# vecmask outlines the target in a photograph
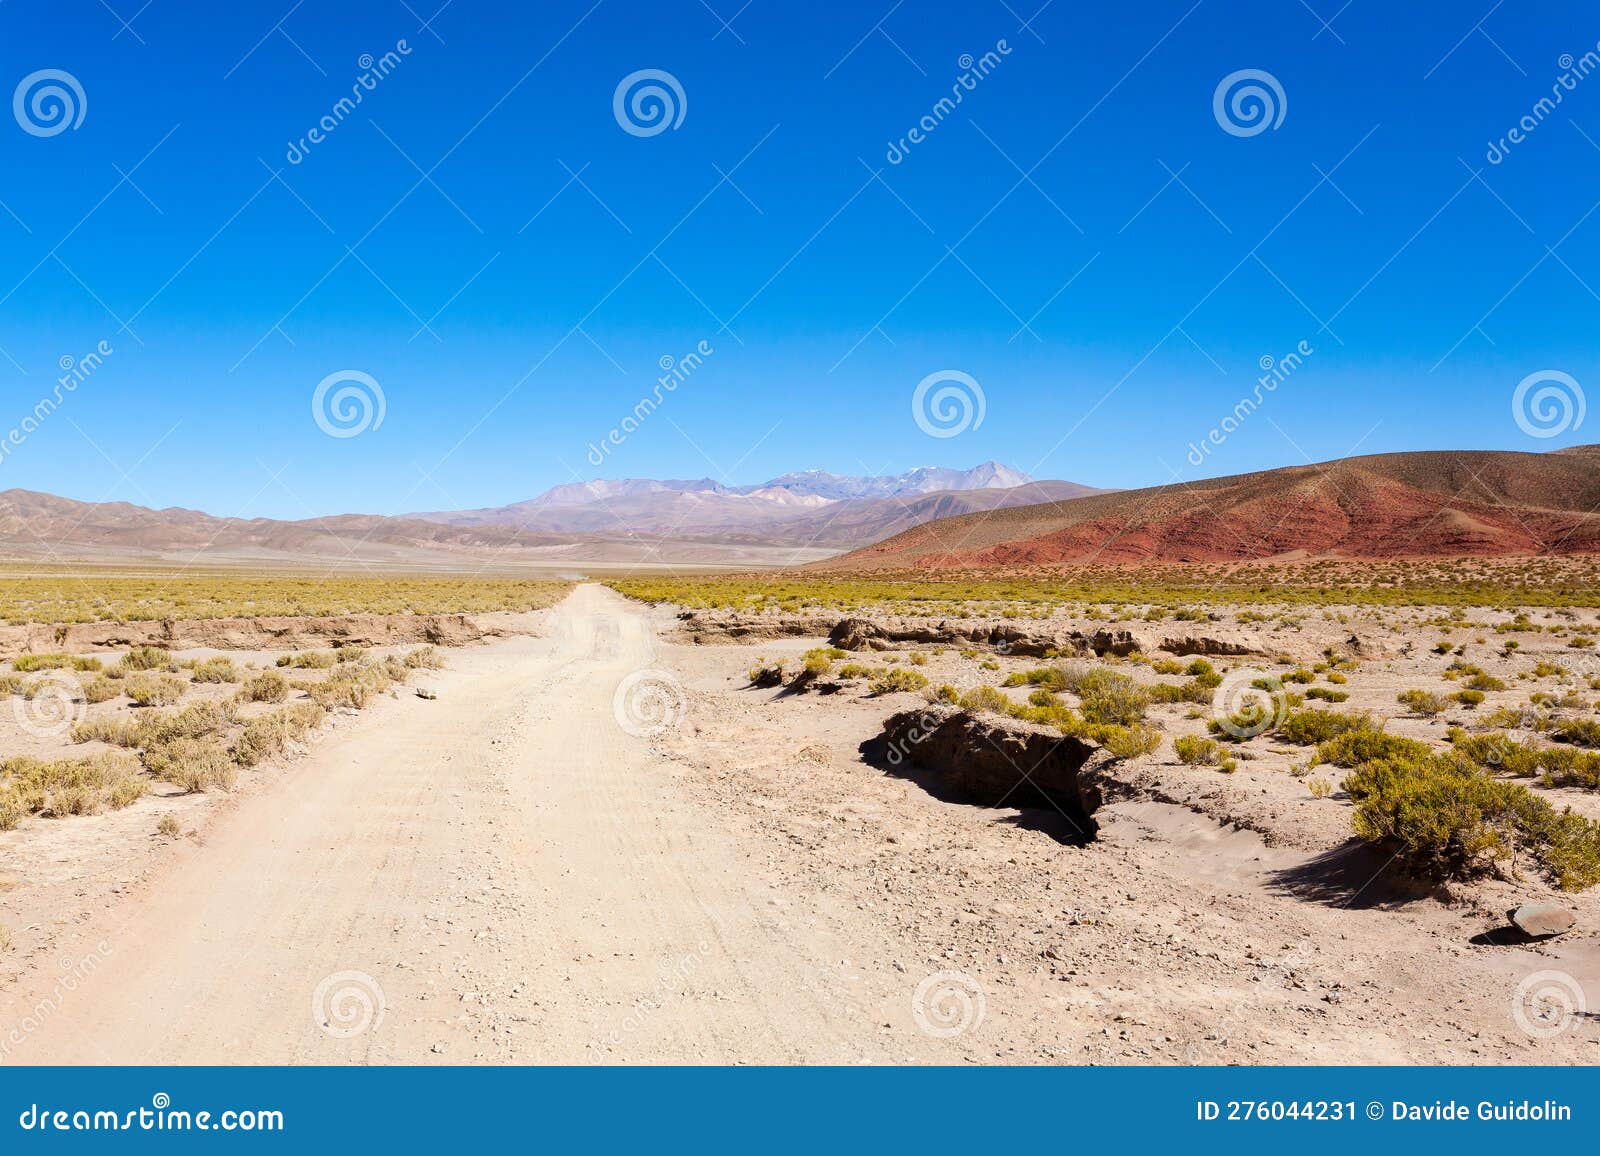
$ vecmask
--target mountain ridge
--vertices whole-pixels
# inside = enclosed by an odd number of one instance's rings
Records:
[[[1314,557],[1368,559],[1600,553],[1600,446],[1581,446],[1543,453],[1515,451],[1416,451],[1366,456],[1135,490],[1116,491],[925,522],[869,546],[814,565],[839,569],[1003,569],[1064,564],[1166,562],[1216,562]]]

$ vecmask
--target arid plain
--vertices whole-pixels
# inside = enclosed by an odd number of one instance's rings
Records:
[[[332,583],[271,574],[37,576],[10,580],[0,738],[0,1045],[8,1062],[518,1062],[1513,1063],[1594,1061],[1600,988],[1600,805],[1593,562],[1581,558],[1081,570],[1051,574],[604,576],[595,581],[352,578]]]

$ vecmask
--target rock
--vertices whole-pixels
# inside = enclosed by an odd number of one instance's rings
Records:
[[[1230,642],[1206,636],[1186,636],[1164,639],[1160,648],[1175,655],[1186,656],[1190,655],[1209,656],[1240,656],[1254,653],[1251,647],[1238,643]]]
[[[875,623],[863,618],[846,618],[837,623],[830,632],[828,639],[830,645],[844,650],[857,651],[868,649],[881,649],[888,633]]]
[[[427,700],[434,700],[438,697],[435,692],[427,688],[420,687],[416,689],[416,697]]]
[[[1546,938],[1564,933],[1575,924],[1575,915],[1569,910],[1557,904],[1546,902],[1526,903],[1511,912],[1510,917],[1513,924],[1526,935],[1536,938]]]
[[[1101,805],[1110,777],[1104,769],[1116,760],[1092,743],[1062,735],[1055,729],[990,714],[976,714],[948,706],[932,705],[892,716],[884,723],[882,758],[895,769],[911,763],[936,773],[940,786],[961,798],[982,804],[1050,808],[1063,813],[1085,838],[1094,835],[1093,812]]]
[[[1123,629],[1113,630],[1101,629],[1088,636],[1085,642],[1089,650],[1101,657],[1108,653],[1122,657],[1141,649],[1140,643],[1130,631]]]

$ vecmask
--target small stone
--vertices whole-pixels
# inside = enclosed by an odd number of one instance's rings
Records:
[[[1575,922],[1575,915],[1569,910],[1554,903],[1536,902],[1524,904],[1511,913],[1511,919],[1514,925],[1527,935],[1536,938],[1545,938],[1558,935],[1570,929]]]

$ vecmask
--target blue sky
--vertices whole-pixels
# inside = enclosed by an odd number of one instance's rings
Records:
[[[1385,450],[1464,447],[1545,450],[1596,439],[1588,423],[1538,438],[1513,419],[1512,392],[1527,375],[1557,369],[1581,386],[1600,378],[1600,75],[1574,80],[1557,108],[1533,111],[1600,40],[1600,16],[1581,3],[1159,2],[1136,5],[1001,3],[565,2],[362,0],[331,6],[243,0],[8,0],[0,9],[5,86],[46,68],[68,72],[84,93],[77,127],[0,124],[0,428],[14,427],[57,390],[58,365],[107,343],[113,352],[0,457],[0,485],[246,516],[458,508],[515,501],[576,477],[711,476],[742,484],[807,466],[857,474],[1000,459],[1038,475],[1125,487]],[[383,423],[349,438],[327,436],[310,409],[317,383],[344,369],[368,374],[384,397]],[[684,93],[681,123],[651,136],[623,130],[612,103],[619,81],[643,68],[670,73]],[[944,370],[965,373],[983,393],[983,424],[932,438],[912,417],[917,383]],[[1212,101],[1223,78],[1244,69],[1269,73],[1284,96],[1276,128],[1225,130]],[[588,452],[654,391],[660,363],[704,343],[714,351],[595,467]],[[1280,359],[1304,342],[1313,352],[1221,441],[1191,452],[1254,389],[1262,358]],[[398,61],[294,163],[287,155],[387,51]],[[974,59],[995,53],[956,108],[935,112]],[[1486,152],[1528,115],[1535,124],[1493,164]],[[892,162],[887,153],[927,115],[933,127]]]

